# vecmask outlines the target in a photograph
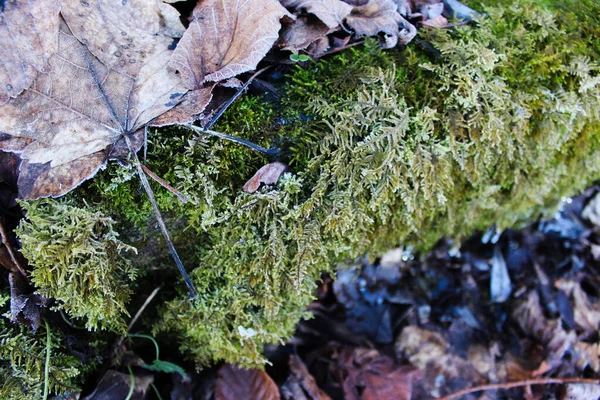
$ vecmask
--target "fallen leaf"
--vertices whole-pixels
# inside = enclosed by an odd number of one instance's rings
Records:
[[[10,300],[11,321],[20,323],[26,326],[31,327],[33,331],[37,330],[41,324],[44,309],[49,305],[50,299],[38,294],[34,293],[32,288],[25,277],[19,273],[14,271],[9,273],[9,282],[11,299]]]
[[[113,370],[108,370],[103,376],[93,392],[81,400],[109,400],[120,399],[141,400],[146,398],[146,392],[155,378],[151,375],[133,375],[133,380],[130,374],[121,373]],[[134,387],[132,394],[129,395],[132,383]]]
[[[510,296],[512,289],[511,282],[506,262],[497,244],[494,248],[494,253],[491,262],[490,290],[490,294],[492,302],[501,303],[505,302]]]
[[[425,376],[434,376],[442,375],[444,379],[423,380],[422,384],[431,395],[439,396],[441,390],[448,390],[447,381],[458,381],[461,386],[474,386],[484,383],[484,379],[473,365],[451,351],[451,346],[441,334],[415,326],[407,326],[402,331],[395,344],[398,357],[406,357],[410,363],[423,372]]]
[[[444,4],[441,2],[437,3],[427,3],[423,4],[419,7],[419,11],[423,16],[426,20],[435,18],[442,15],[444,8]]]
[[[168,49],[171,39],[155,34],[155,29],[145,33],[139,29],[129,28],[127,24],[136,17],[135,10],[112,4],[100,9],[92,0],[83,11],[73,0],[63,2],[63,11],[67,16],[86,11],[86,19],[98,22],[98,31],[93,35],[74,18],[79,34],[90,37],[77,40],[64,20],[60,25],[58,50],[50,59],[45,73],[39,75],[32,86],[15,99],[0,107],[0,149],[21,153],[22,160],[18,184],[20,197],[32,199],[42,197],[62,195],[92,176],[105,165],[108,153],[107,148],[126,136],[143,136],[146,123],[176,105],[187,90],[177,75],[169,72],[166,66],[172,51]],[[93,55],[82,41],[86,42],[96,51],[116,48],[118,41],[105,40],[121,23],[129,38],[125,42],[137,49],[153,46],[149,53],[120,49],[101,57],[110,63],[110,68]],[[157,10],[155,28],[159,29],[159,16]],[[115,13],[119,14],[118,20],[108,20]],[[109,33],[101,30],[110,25]],[[128,10],[135,13],[126,18]],[[138,147],[143,141],[137,140]],[[144,25],[140,21],[135,26]]]
[[[277,0],[250,0],[242,2],[235,0],[208,0],[199,2],[193,10],[190,24],[177,46],[172,56],[169,67],[180,72],[187,88],[191,90],[201,88],[204,83],[221,81],[254,69],[277,40],[281,26],[280,19],[291,15]]]
[[[300,50],[304,50],[314,42],[322,38],[328,34],[330,30],[324,23],[307,16],[300,16],[290,24],[285,26],[281,33],[277,46],[282,50],[293,51],[291,52],[296,53]]]
[[[422,22],[422,25],[433,28],[443,28],[447,26],[448,25],[448,21],[444,16],[440,15],[437,16],[431,19],[428,19]]]
[[[260,188],[261,184],[269,185],[276,184],[281,174],[287,170],[287,166],[285,164],[278,162],[274,162],[261,167],[255,174],[243,187],[243,191],[250,193],[254,193]]]
[[[290,375],[286,381],[281,387],[283,398],[287,400],[330,400],[330,397],[318,387],[314,378],[309,372],[302,360],[297,355],[292,354],[289,359]]]
[[[469,21],[475,19],[480,18],[481,14],[466,6],[457,0],[444,0],[444,4],[446,9],[450,17],[454,17],[460,19]]]
[[[264,371],[256,369],[248,369],[240,368],[234,365],[226,363],[220,367],[215,388],[215,400],[237,400],[241,399],[252,400],[279,400],[280,396],[277,386],[271,378]]]
[[[24,0],[0,1],[0,58],[2,66],[0,70],[0,104],[6,103],[10,98],[14,98],[31,85],[38,74],[44,70],[51,55],[56,51],[58,44],[57,38],[59,23],[58,15],[60,8],[60,0],[40,0],[32,2]]]
[[[397,366],[393,359],[381,354],[377,350],[364,348],[354,349],[344,348],[338,359],[346,375],[343,381],[344,399],[349,400],[411,400],[413,382],[421,377],[420,371],[412,366]]]
[[[585,400],[596,399],[600,398],[600,384],[567,384],[563,400]]]
[[[366,4],[354,7],[351,13],[346,19],[347,25],[352,28],[357,36],[377,36],[380,32],[385,35],[384,42],[380,45],[384,48],[390,48],[395,47],[398,43],[402,44],[406,44],[412,40],[416,35],[416,28],[398,13],[396,3],[392,0],[369,0]]]
[[[597,333],[600,328],[600,302],[592,302],[582,288],[580,283],[572,280],[561,279],[555,282],[555,286],[564,292],[568,296],[572,298],[574,306],[574,321],[583,330],[585,335],[591,335]]]
[[[343,21],[352,11],[352,6],[340,0],[280,0],[282,5],[288,8],[298,11],[305,10],[307,13],[312,14],[319,18],[329,29],[332,29],[341,26]]]

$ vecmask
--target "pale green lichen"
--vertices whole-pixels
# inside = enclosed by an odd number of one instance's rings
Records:
[[[57,308],[65,310],[72,318],[84,318],[86,327],[93,330],[99,327],[108,329],[123,330],[125,326],[123,315],[127,313],[125,306],[128,301],[131,291],[130,285],[136,274],[129,261],[123,257],[123,253],[136,250],[119,240],[118,235],[114,229],[114,220],[99,211],[77,206],[64,200],[45,199],[21,203],[26,212],[27,218],[23,220],[17,230],[22,246],[21,251],[33,267],[30,278],[38,293],[57,300]]]

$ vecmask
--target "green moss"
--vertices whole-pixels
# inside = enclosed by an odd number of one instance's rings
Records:
[[[131,292],[129,285],[135,277],[135,271],[121,253],[136,250],[132,247],[118,240],[118,234],[113,230],[114,221],[99,211],[92,210],[88,207],[77,207],[72,202],[60,200],[45,199],[20,203],[26,211],[27,219],[22,222],[17,230],[22,246],[22,252],[33,267],[30,278],[40,294],[58,300],[57,308],[64,310],[74,318],[84,318],[86,327],[93,330],[99,326],[108,329],[124,330],[125,326],[123,316],[126,312],[125,306]]]
[[[50,394],[60,394],[78,390],[80,371],[83,367],[77,359],[66,352],[61,332],[51,330],[48,338],[45,325],[37,333],[33,333],[25,328],[10,324],[6,316],[8,309],[7,303],[0,302],[0,312],[4,315],[0,316],[0,399],[7,400],[38,400],[43,398],[46,364],[46,355],[48,348],[51,353],[48,377],[48,389]]]
[[[287,340],[313,296],[316,279],[336,265],[367,253],[374,255],[403,242],[425,250],[446,234],[458,238],[497,222],[502,227],[512,226],[553,211],[561,197],[573,194],[600,177],[600,80],[597,60],[598,36],[586,37],[593,24],[578,23],[574,13],[554,13],[526,1],[512,1],[502,8],[484,7],[488,16],[476,25],[447,30],[422,30],[421,40],[439,51],[414,43],[404,51],[384,52],[371,43],[292,71],[280,103],[270,103],[259,97],[246,97],[233,104],[215,129],[268,146],[283,146],[290,171],[276,184],[253,194],[242,193],[241,187],[266,160],[239,145],[169,127],[152,133],[147,166],[189,197],[186,205],[155,184],[157,199],[200,295],[190,303],[184,293],[163,305],[160,319],[153,330],[178,337],[184,351],[200,366],[219,360],[262,366],[262,345]],[[88,199],[95,209],[109,210],[129,238],[144,246],[144,233],[150,241],[157,234],[149,205],[130,169],[113,167],[77,196]],[[167,256],[159,252],[151,268],[175,270]],[[600,7],[586,1],[597,13]]]

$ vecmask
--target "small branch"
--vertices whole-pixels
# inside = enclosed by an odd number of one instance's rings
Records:
[[[544,378],[542,379],[537,379],[514,382],[495,384],[482,385],[471,388],[464,389],[443,397],[438,398],[437,400],[450,400],[469,394],[482,391],[504,389],[537,385],[558,384],[567,384],[571,383],[580,384],[600,384],[600,379],[568,378]]]
[[[156,287],[153,291],[147,298],[130,322],[127,328],[128,333],[139,318],[145,309],[156,295],[160,289],[160,287]]]
[[[183,264],[171,240],[159,209],[153,192],[135,151],[128,136],[123,134],[126,143],[132,155],[133,160],[138,172],[139,177],[152,205],[154,213],[169,250],[188,288],[191,298],[195,298],[197,294],[192,281]]]
[[[278,154],[280,150],[276,148],[271,148],[267,149],[244,139],[239,138],[225,134],[219,132],[206,129],[193,125],[183,125],[199,134],[206,134],[214,136],[237,143],[248,147],[249,148],[266,156],[274,156]]]
[[[211,128],[229,107],[247,88],[254,79],[272,66],[267,66],[254,73],[237,91],[220,109],[215,116],[213,116],[204,129],[207,130]]]
[[[6,248],[12,261],[15,266],[24,277],[27,278],[27,275],[25,270],[20,264],[17,258],[13,248],[8,239],[6,231],[3,224],[2,218],[0,218],[0,236],[2,236],[2,242]]]
[[[187,203],[187,197],[179,191],[170,185],[164,180],[157,175],[155,174],[148,168],[143,164],[141,164],[141,166],[145,173],[162,186],[177,196],[183,203]]]

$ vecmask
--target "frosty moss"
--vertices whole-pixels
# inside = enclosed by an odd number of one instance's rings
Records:
[[[287,340],[312,297],[316,280],[338,263],[368,253],[374,255],[403,242],[424,250],[445,234],[458,238],[496,222],[504,228],[552,212],[561,196],[573,194],[600,177],[600,80],[597,61],[598,39],[587,34],[591,28],[569,13],[553,13],[521,0],[500,8],[485,7],[487,17],[476,25],[447,30],[422,30],[423,47],[414,42],[404,51],[382,52],[369,42],[364,48],[348,50],[330,59],[295,69],[279,104],[248,97],[233,105],[217,128],[263,145],[281,146],[291,171],[275,185],[253,194],[242,193],[242,185],[266,160],[235,144],[193,135],[183,129],[167,128],[150,135],[148,167],[189,196],[185,205],[156,185],[157,199],[168,220],[172,234],[193,277],[200,297],[190,302],[185,294],[166,303],[154,331],[177,335],[184,351],[201,366],[222,359],[247,365],[263,365],[262,345]],[[112,214],[125,231],[153,234],[151,209],[128,170],[113,168],[80,194]],[[153,268],[175,269],[167,257],[162,261],[154,260]],[[50,276],[35,281],[41,287],[59,287],[45,282]],[[142,246],[144,237],[134,233],[135,240]],[[103,309],[86,309],[103,316]],[[585,2],[597,12],[599,6]]]

